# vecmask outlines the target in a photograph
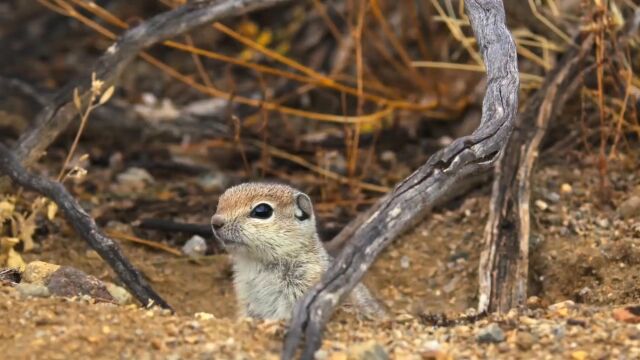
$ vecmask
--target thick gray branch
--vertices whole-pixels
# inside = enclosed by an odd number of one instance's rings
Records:
[[[569,95],[574,93],[580,81],[580,68],[593,43],[593,36],[585,40],[580,48],[571,48],[551,73],[547,76],[543,85],[527,102],[525,109],[516,120],[516,127],[507,144],[504,153],[496,164],[489,216],[484,236],[485,246],[480,259],[479,280],[479,312],[505,312],[525,304],[527,293],[528,269],[528,257],[530,230],[529,215],[530,175],[538,153],[539,145],[548,127],[551,117],[560,112]]]
[[[319,283],[311,289],[297,305],[286,336],[282,356],[283,360],[293,358],[304,334],[306,340],[302,355],[306,359],[312,359],[315,352],[320,346],[324,327],[335,308],[348,294],[360,280],[378,254],[393,240],[417,222],[436,204],[450,193],[460,179],[487,168],[494,163],[511,133],[518,106],[518,92],[519,82],[515,44],[505,24],[504,8],[501,0],[468,0],[464,4],[487,68],[488,83],[483,105],[481,124],[473,134],[457,139],[449,146],[435,154],[421,167],[397,186],[380,207],[360,227]]]

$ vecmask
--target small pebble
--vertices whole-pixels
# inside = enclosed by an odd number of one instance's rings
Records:
[[[567,300],[553,304],[548,307],[549,310],[556,311],[565,308],[571,308],[575,307],[575,302],[571,300]]]
[[[524,331],[522,331],[517,333],[516,339],[516,343],[518,347],[522,350],[529,350],[537,341],[537,339],[531,333]]]
[[[327,360],[329,357],[329,355],[327,351],[323,349],[319,349],[321,350],[317,350],[314,354],[314,359],[317,360]]]
[[[205,320],[203,321],[211,320],[215,319],[215,316],[213,314],[204,312],[198,312],[194,314],[194,317],[199,320]]]
[[[48,289],[45,285],[41,284],[23,283],[19,283],[15,287],[19,293],[23,296],[27,297],[31,296],[32,297],[49,297],[50,293]]]
[[[131,294],[128,291],[121,287],[109,282],[105,282],[105,286],[110,295],[114,298],[119,305],[124,305],[132,303],[133,299]]]
[[[535,204],[537,208],[543,211],[545,211],[550,206],[544,201],[539,199],[535,201]]]
[[[505,340],[505,336],[504,331],[495,323],[493,323],[483,328],[477,333],[476,338],[479,343],[499,343]]]
[[[229,180],[226,176],[219,172],[215,173],[212,173],[199,177],[197,181],[200,186],[203,190],[208,191],[220,191],[226,188],[229,184]]]
[[[190,257],[200,257],[206,254],[207,247],[206,240],[199,235],[195,235],[189,239],[183,246],[181,250],[186,255]]]
[[[610,223],[608,219],[604,218],[602,219],[598,219],[596,220],[596,224],[600,227],[604,229],[608,228],[610,225]]]
[[[628,307],[617,308],[613,310],[613,317],[618,321],[635,324],[640,323],[640,306],[626,306]]]
[[[541,307],[542,302],[540,298],[536,296],[532,296],[527,299],[527,307],[532,308],[537,308]]]
[[[640,217],[640,196],[631,196],[619,205],[617,211],[619,215],[623,218],[628,219],[626,218]]]
[[[566,194],[572,193],[573,190],[571,185],[567,183],[563,183],[560,188],[561,193]]]
[[[348,359],[359,360],[388,360],[389,356],[384,347],[375,341],[373,340],[351,346],[348,351]]]
[[[144,182],[153,183],[155,179],[150,175],[148,171],[142,168],[132,167],[116,176],[117,181],[121,183],[135,183]]]
[[[559,202],[561,198],[559,194],[555,192],[547,192],[543,195],[545,195],[545,199],[549,201],[550,202],[555,203]]]
[[[408,269],[410,266],[410,260],[408,256],[404,255],[403,255],[400,260],[400,265],[402,269]]]

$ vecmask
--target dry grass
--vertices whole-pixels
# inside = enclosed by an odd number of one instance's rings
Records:
[[[314,0],[307,9],[317,13],[345,56],[327,75],[287,55],[285,46],[269,41],[270,35],[249,21],[252,31],[242,31],[218,22],[203,31],[216,31],[237,42],[244,49],[240,53],[226,54],[197,46],[189,36],[183,41],[166,41],[162,45],[191,55],[197,77],[145,52],[139,56],[164,73],[207,96],[222,98],[230,102],[252,106],[260,111],[242,121],[242,125],[299,119],[318,122],[332,123],[342,129],[345,139],[345,156],[348,165],[346,177],[327,175],[314,162],[263,145],[264,157],[277,156],[301,164],[312,171],[343,184],[350,184],[355,191],[362,187],[368,169],[358,165],[375,150],[375,143],[368,149],[361,150],[359,139],[364,132],[379,132],[390,119],[396,119],[408,113],[414,118],[456,119],[468,103],[467,94],[460,94],[430,78],[421,68],[429,69],[429,73],[453,71],[484,72],[484,65],[475,45],[461,1],[447,0],[443,1],[431,0],[432,18],[417,20],[418,9],[406,3],[396,9],[394,3],[381,0],[346,1],[345,14],[338,14],[347,25],[341,28],[329,15],[327,4]],[[601,135],[599,150],[603,177],[606,172],[606,147],[612,144],[609,157],[614,156],[624,142],[623,134],[631,132],[640,134],[636,113],[632,108],[633,88],[637,91],[640,80],[631,67],[631,54],[637,50],[637,43],[630,42],[613,57],[604,57],[621,26],[619,13],[635,5],[631,2],[594,0],[583,5],[582,27],[584,31],[597,31],[599,40],[596,53],[598,85],[596,89],[583,88],[583,99],[595,102],[599,110]],[[554,21],[565,18],[555,0],[546,1],[544,8],[537,2],[529,0],[528,4],[535,17],[549,30],[549,34],[537,34],[526,28],[513,28],[519,56],[529,72],[521,72],[522,89],[526,92],[539,86],[545,73],[553,68],[554,55],[573,45],[572,38]],[[256,99],[236,95],[235,90],[217,87],[202,62],[203,58],[250,70],[257,74],[256,89],[267,90],[276,79],[284,79],[299,84],[295,91],[279,99]],[[118,32],[129,28],[123,19],[94,3],[82,0],[39,0],[41,4],[61,14],[75,19],[109,39],[115,40]],[[418,48],[420,56],[410,51],[406,33],[399,34],[390,21],[390,15],[396,11],[416,27],[421,20],[444,24],[450,35],[447,39],[435,38],[429,43],[417,28],[406,30],[417,34],[411,45]],[[333,94],[342,104],[342,113],[325,113],[283,105],[283,101],[302,96],[314,90]],[[385,83],[372,65],[375,56],[395,70],[398,82],[407,86]],[[624,82],[626,90],[618,94],[607,95],[606,78]],[[457,61],[434,55],[440,48],[447,48]],[[183,1],[159,0],[168,7],[179,6]],[[379,191],[384,189],[365,185],[363,189]],[[266,61],[255,60],[255,54]]]

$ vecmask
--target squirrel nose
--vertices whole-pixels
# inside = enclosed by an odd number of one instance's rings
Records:
[[[218,215],[213,215],[211,219],[211,224],[214,230],[219,230],[224,224],[224,219],[222,216]]]

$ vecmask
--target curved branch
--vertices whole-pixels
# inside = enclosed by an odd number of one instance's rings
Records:
[[[108,263],[131,292],[143,305],[148,306],[155,304],[167,309],[171,309],[168,303],[156,293],[144,278],[122,253],[118,245],[110,238],[104,235],[98,228],[94,220],[82,208],[79,204],[61,183],[54,181],[29,173],[19,162],[15,155],[4,145],[0,143],[0,173],[9,176],[15,183],[28,189],[39,193],[54,201],[78,234]]]
[[[457,139],[447,147],[433,155],[425,164],[397,186],[374,213],[369,216],[340,254],[319,283],[311,289],[297,305],[286,335],[282,355],[283,360],[293,358],[304,334],[306,341],[302,355],[303,359],[312,359],[316,350],[320,347],[324,328],[335,308],[348,294],[360,280],[379,253],[392,241],[418,221],[454,189],[459,180],[492,166],[498,157],[512,130],[518,106],[518,92],[519,82],[515,44],[505,24],[504,8],[501,0],[466,0],[465,7],[487,68],[487,89],[483,103],[481,125],[470,135]]]

